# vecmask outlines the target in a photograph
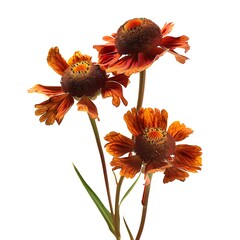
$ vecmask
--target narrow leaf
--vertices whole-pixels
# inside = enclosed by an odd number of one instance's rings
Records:
[[[95,193],[89,186],[85,181],[78,170],[74,164],[73,165],[73,166],[81,182],[85,188],[89,195],[90,196],[105,220],[108,225],[109,228],[112,233],[114,234],[114,227],[111,214],[106,208],[104,205]]]
[[[121,204],[123,201],[131,191],[134,187],[139,179],[141,174],[141,172],[140,172],[138,177],[137,178],[131,186],[124,195],[121,200],[119,205],[121,205]]]
[[[124,217],[123,216],[124,223],[130,238],[130,240],[134,240],[134,239],[129,227],[128,226],[126,221]]]

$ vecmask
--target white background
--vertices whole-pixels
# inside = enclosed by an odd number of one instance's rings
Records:
[[[197,174],[192,174],[184,183],[176,181],[165,185],[161,182],[164,176],[160,173],[154,174],[149,203],[149,209],[142,240],[152,239],[177,240],[227,239],[240,240],[239,224],[240,220],[239,175],[239,85],[239,26],[240,18],[236,0],[223,1],[192,1],[188,0],[158,1],[112,1],[108,0],[94,1],[50,1],[10,0],[0,2],[0,23],[1,27],[0,48],[1,73],[0,78],[0,106],[1,112],[0,123],[0,240],[45,240],[114,239],[100,215],[76,176],[72,166],[73,161],[84,177],[106,205],[107,204],[100,162],[89,120],[85,113],[77,111],[76,105],[68,112],[61,125],[45,126],[34,114],[34,104],[46,100],[44,96],[36,94],[28,94],[26,90],[38,83],[59,86],[60,77],[47,65],[46,58],[50,47],[58,46],[65,59],[70,58],[76,49],[93,56],[93,60],[97,61],[97,53],[91,45],[103,43],[102,36],[115,32],[125,21],[135,17],[146,17],[157,23],[161,27],[166,22],[175,22],[171,36],[188,35],[191,48],[187,55],[191,59],[183,65],[176,62],[173,56],[167,54],[152,65],[147,71],[147,78],[144,107],[166,108],[169,113],[169,123],[179,120],[194,129],[194,134],[187,139],[186,143],[200,145],[203,150],[203,169]],[[124,93],[129,102],[128,107],[113,108],[110,99],[95,101],[100,114],[99,131],[102,137],[110,131],[114,130],[130,136],[122,119],[123,114],[137,103],[138,74],[131,78],[131,83]],[[143,186],[142,177],[137,186],[123,205],[121,209],[135,236],[139,224],[141,209],[140,203]],[[111,157],[106,155],[113,197],[115,186],[109,164]],[[130,186],[132,180],[125,180],[123,190]],[[123,240],[128,239],[123,225]]]

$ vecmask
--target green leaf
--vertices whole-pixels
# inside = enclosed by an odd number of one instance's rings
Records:
[[[134,239],[129,227],[128,226],[126,221],[124,217],[123,216],[124,223],[130,238],[130,240],[134,240]]]
[[[134,187],[139,179],[141,174],[141,172],[140,172],[138,177],[137,178],[128,190],[124,195],[121,200],[119,205],[121,205],[121,204],[123,201],[131,191]]]
[[[90,196],[105,220],[111,232],[114,234],[115,231],[114,228],[112,217],[110,212],[109,212],[101,201],[95,193],[89,186],[85,181],[74,164],[73,165],[73,166],[81,182]]]

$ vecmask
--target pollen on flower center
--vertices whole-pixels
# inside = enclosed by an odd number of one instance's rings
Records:
[[[125,30],[132,31],[136,29],[137,28],[142,26],[144,21],[142,20],[144,19],[138,18],[134,19],[133,19],[126,22],[123,27],[124,29]]]
[[[90,66],[89,62],[85,61],[81,61],[83,62],[74,63],[76,64],[71,65],[71,71],[73,74],[74,76],[74,73],[76,77],[78,74],[83,75],[87,74],[89,70],[89,66]]]
[[[145,137],[147,141],[153,144],[156,143],[156,144],[160,144],[164,142],[166,138],[167,134],[168,133],[160,128],[148,128],[150,129],[145,129],[144,133],[143,131],[143,136]]]
[[[85,61],[82,61],[75,63],[68,68],[64,73],[61,80],[61,83],[63,91],[70,94],[71,96],[79,98],[83,96],[93,97],[93,98],[97,96],[99,92],[99,91],[104,85],[107,78],[106,72],[99,67],[99,65],[94,64],[91,62]]]
[[[143,162],[147,162],[151,160],[158,160],[163,161],[167,158],[168,158],[174,153],[175,145],[175,141],[167,132],[160,128],[155,128],[151,127],[153,128],[146,128],[143,132],[143,133],[136,137],[135,146],[135,147],[134,151],[140,156],[143,161]]]
[[[160,29],[155,23],[148,19],[144,18],[135,18],[133,19],[128,21],[123,24],[118,30],[115,39],[115,44],[117,49],[120,54],[136,54],[140,52],[147,52],[157,47],[162,37],[161,31]]]

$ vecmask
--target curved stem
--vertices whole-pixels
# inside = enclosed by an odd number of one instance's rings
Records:
[[[105,183],[107,194],[110,210],[110,211],[113,217],[113,209],[112,204],[110,191],[108,178],[106,166],[105,159],[101,143],[98,130],[95,119],[93,119],[89,117],[90,121],[95,137],[99,153],[101,160],[102,167]]]
[[[147,212],[148,203],[149,195],[150,191],[151,183],[152,174],[150,174],[148,175],[150,182],[147,186],[146,184],[144,190],[143,194],[142,203],[143,206],[142,211],[142,215],[140,224],[138,232],[135,240],[139,240],[142,234],[144,228]]]

